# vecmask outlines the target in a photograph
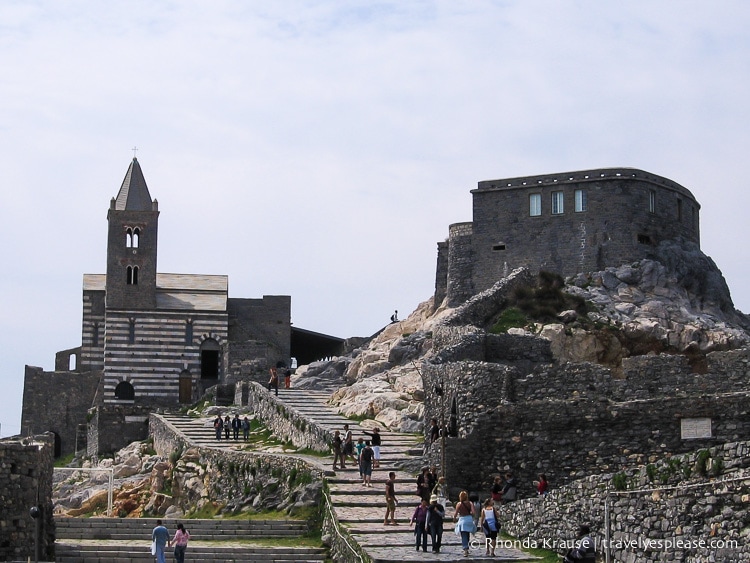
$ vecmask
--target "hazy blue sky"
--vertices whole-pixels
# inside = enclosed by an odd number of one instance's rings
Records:
[[[702,248],[723,270],[738,308],[749,312],[747,222],[750,199],[744,167],[750,133],[750,3],[743,1],[387,1],[127,1],[0,1],[0,234],[6,263],[0,280],[0,336],[2,340],[0,419],[2,436],[19,432],[24,363],[53,369],[55,351],[81,345],[82,274],[105,272],[106,216],[110,198],[116,195],[135,147],[152,195],[160,201],[159,264],[160,272],[228,274],[231,297],[291,294],[294,326],[341,336],[369,335],[386,323],[394,308],[404,316],[433,293],[436,243],[447,237],[449,223],[471,220],[471,190],[481,180],[613,166],[634,166],[669,178],[690,189],[702,205]]]

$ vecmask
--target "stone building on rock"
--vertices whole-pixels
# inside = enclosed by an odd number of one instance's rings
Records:
[[[448,306],[456,306],[484,290],[516,268],[525,267],[535,271],[545,270],[567,276],[582,272],[597,271],[650,257],[660,241],[680,238],[700,245],[699,220],[700,206],[689,190],[671,180],[641,170],[629,168],[612,168],[484,181],[473,191],[473,221],[450,225],[448,241],[438,243],[435,304],[439,305],[447,296]]]
[[[159,209],[157,199],[152,199],[138,160],[134,158],[108,211],[106,274],[84,274],[83,284],[82,346],[57,353],[54,373],[30,366],[26,367],[21,427],[32,433],[52,431],[56,438],[56,454],[69,453],[86,443],[89,455],[115,450],[131,441],[146,438],[148,413],[156,408],[173,408],[194,402],[210,387],[246,379],[264,379],[272,365],[291,366],[292,357],[301,363],[339,352],[343,340],[291,327],[291,296],[266,296],[256,299],[229,298],[227,275],[159,273],[157,269]]]

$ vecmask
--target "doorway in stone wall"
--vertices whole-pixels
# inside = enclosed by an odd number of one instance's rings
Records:
[[[179,402],[182,404],[187,404],[192,403],[192,378],[191,374],[189,370],[185,370],[181,372],[179,379]]]
[[[200,353],[201,369],[201,379],[218,379],[219,375],[219,359],[220,347],[217,341],[212,339],[206,339],[201,345]]]

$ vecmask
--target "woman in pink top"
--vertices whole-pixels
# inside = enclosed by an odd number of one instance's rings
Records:
[[[179,563],[184,563],[186,547],[189,539],[190,539],[190,535],[184,527],[182,523],[177,523],[177,529],[172,539],[169,544],[170,546],[175,545],[174,554],[175,560]]]

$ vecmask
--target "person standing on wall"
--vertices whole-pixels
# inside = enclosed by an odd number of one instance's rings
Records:
[[[160,519],[156,521],[156,526],[152,531],[152,553],[156,558],[156,563],[166,563],[165,558],[165,549],[170,539],[169,532]]]
[[[190,539],[190,535],[182,523],[177,523],[177,530],[173,538],[169,543],[170,546],[174,545],[174,556],[176,563],[184,563],[185,557],[185,553],[188,541]]]

